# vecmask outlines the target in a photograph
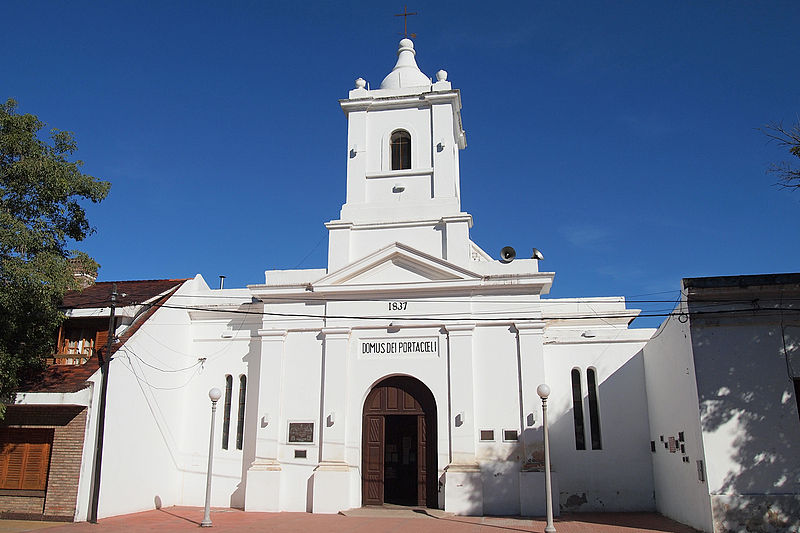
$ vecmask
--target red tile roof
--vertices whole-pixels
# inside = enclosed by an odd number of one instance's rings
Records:
[[[112,357],[137,330],[174,294],[185,280],[180,279],[166,280],[127,281],[117,282],[118,293],[126,292],[125,302],[117,305],[127,305],[138,301],[132,298],[140,297],[145,301],[167,290],[169,292],[151,304],[147,310],[136,318],[133,323],[118,337],[119,341],[112,346],[111,353]],[[100,368],[98,357],[95,353],[83,365],[56,365],[48,367],[42,374],[24,384],[19,388],[18,392],[56,392],[61,393],[76,392],[88,386],[87,380]],[[110,294],[111,288],[111,282],[102,282],[88,288],[81,292],[79,296],[85,295],[89,289],[98,285],[105,285],[102,289],[94,294]],[[97,305],[76,305],[71,307],[97,307]],[[105,353],[105,346],[100,350]],[[69,300],[65,296],[65,303]]]
[[[89,286],[81,291],[70,291],[64,296],[62,307],[67,309],[105,307],[109,306],[113,283],[117,283],[117,307],[143,303],[171,289],[187,280],[185,279],[161,279],[159,280],[142,280],[107,282],[99,282]]]

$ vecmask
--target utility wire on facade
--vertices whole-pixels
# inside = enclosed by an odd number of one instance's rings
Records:
[[[302,313],[284,313],[261,311],[252,311],[237,309],[226,309],[168,304],[151,303],[146,305],[152,307],[194,311],[257,316],[270,316],[290,318],[329,319],[377,320],[390,321],[396,320],[425,321],[462,321],[466,320],[481,321],[508,321],[531,320],[562,319],[574,320],[591,319],[665,317],[684,315],[696,316],[703,315],[726,315],[738,313],[757,313],[762,316],[773,316],[768,313],[795,312],[800,314],[800,307],[753,307],[734,309],[675,311],[656,313],[647,312],[638,314],[629,313],[600,313],[587,315],[550,317],[546,315],[530,316],[484,317],[478,317],[462,314],[454,316],[439,314],[431,314],[427,316],[389,316],[381,315],[369,316],[347,315],[318,315]]]

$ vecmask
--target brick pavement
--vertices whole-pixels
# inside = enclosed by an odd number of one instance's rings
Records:
[[[397,533],[409,531],[416,533],[491,533],[543,532],[545,524],[543,519],[491,517],[430,516],[424,511],[409,511],[404,517],[393,513],[368,513],[359,516],[317,515],[306,513],[260,513],[226,509],[215,509],[212,513],[213,528],[209,532],[227,532],[322,533]],[[197,530],[203,515],[202,508],[184,507],[172,507],[99,520],[99,524],[73,523],[49,527],[46,533],[133,533]],[[695,530],[654,513],[581,513],[561,516],[554,521],[558,533],[617,533],[652,532],[695,533]],[[5,531],[0,520],[0,532]]]

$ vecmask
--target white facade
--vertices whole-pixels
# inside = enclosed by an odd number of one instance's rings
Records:
[[[494,261],[468,238],[473,219],[460,206],[458,152],[467,146],[460,113],[460,96],[440,70],[434,83],[417,69],[411,40],[402,40],[396,67],[378,89],[369,90],[362,79],[341,103],[348,120],[347,195],[339,219],[326,223],[330,233],[327,269],[266,272],[266,283],[235,290],[209,290],[200,277],[185,284],[171,300],[178,309],[160,309],[126,346],[132,371],[113,368],[108,412],[134,411],[108,420],[100,515],[112,515],[164,504],[202,504],[209,414],[207,392],[213,385],[225,390],[225,375],[232,376],[231,434],[235,425],[240,376],[246,376],[246,405],[242,449],[216,447],[212,504],[252,510],[334,512],[363,505],[364,403],[372,389],[390,376],[408,376],[431,392],[435,404],[433,458],[426,472],[436,498],[432,505],[461,514],[541,514],[544,508],[541,463],[541,404],[535,390],[543,381],[551,384],[552,461],[561,505],[573,510],[647,510],[654,509],[643,366],[639,352],[653,331],[626,329],[637,311],[627,311],[621,298],[544,300],[555,274],[538,270],[538,260]],[[603,449],[575,450],[570,377],[573,368],[597,371]],[[391,140],[397,129],[410,135],[410,168],[393,169]],[[313,424],[313,432],[311,442],[289,442],[289,424]],[[202,372],[167,373],[139,363],[140,358],[163,370],[190,367],[203,356]],[[219,405],[216,441],[220,443],[225,406]]]
[[[347,194],[338,220],[329,221],[328,268],[266,272],[265,283],[241,289],[210,290],[200,275],[184,284],[122,347],[111,364],[99,514],[103,517],[175,504],[203,505],[210,411],[207,393],[212,386],[225,390],[230,375],[230,408],[222,398],[217,409],[212,505],[242,507],[246,510],[333,513],[368,503],[367,490],[380,500],[419,498],[417,502],[460,514],[542,515],[544,508],[540,383],[548,383],[555,510],[649,511],[655,508],[642,348],[654,331],[627,327],[639,311],[626,309],[623,298],[545,299],[555,274],[540,271],[537,259],[494,260],[468,238],[473,219],[460,206],[459,152],[466,147],[460,96],[440,70],[434,83],[418,69],[411,40],[400,41],[397,64],[378,89],[369,90],[361,79],[340,104],[348,120]],[[381,433],[376,438],[364,428],[372,403],[398,389],[407,403],[396,415],[383,402],[371,416]],[[581,375],[579,406],[586,449],[576,449],[572,372]],[[411,142],[407,166],[393,159],[392,138],[400,129]],[[239,450],[239,395],[245,383],[243,425]],[[366,462],[380,463],[379,480],[367,477]],[[591,401],[589,374],[597,378]],[[227,450],[221,444],[228,419]]]

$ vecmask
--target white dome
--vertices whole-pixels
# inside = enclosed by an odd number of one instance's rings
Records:
[[[392,71],[385,77],[380,86],[381,89],[392,89],[425,86],[431,84],[431,80],[425,74],[421,72],[415,61],[415,53],[413,42],[409,39],[405,38],[400,41],[399,45],[397,62]]]

